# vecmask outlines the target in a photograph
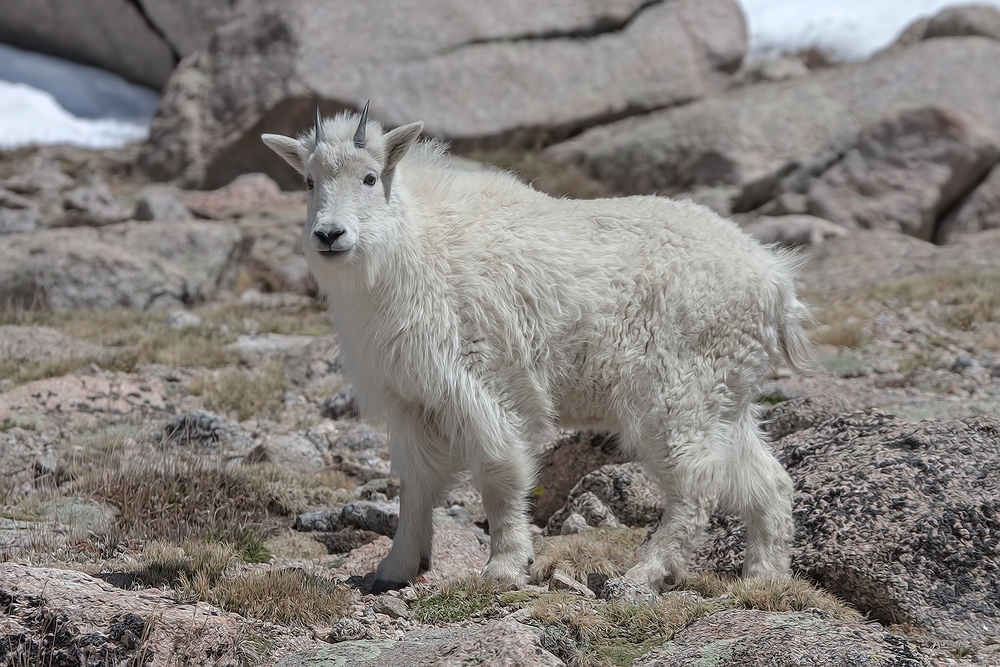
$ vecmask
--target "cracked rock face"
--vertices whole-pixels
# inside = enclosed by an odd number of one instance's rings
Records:
[[[553,142],[576,130],[614,118],[691,101],[711,92],[737,67],[747,46],[742,14],[733,0],[624,0],[578,3],[552,0],[541,5],[522,0],[483,7],[445,0],[429,5],[395,1],[375,8],[355,3],[332,5],[321,0],[263,1],[248,4],[216,32],[210,47],[181,62],[167,87],[140,163],[154,179],[181,179],[201,187],[217,187],[250,170],[265,172],[285,187],[300,187],[300,180],[258,140],[261,131],[293,134],[311,125],[317,99],[327,115],[344,108],[359,108],[371,98],[373,117],[393,126],[423,119],[427,134],[449,140],[459,148],[538,145]]]

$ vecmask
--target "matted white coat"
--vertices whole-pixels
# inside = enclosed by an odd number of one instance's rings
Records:
[[[388,422],[392,464],[401,479],[400,524],[390,553],[377,568],[374,591],[402,587],[430,566],[433,506],[462,469],[470,469],[482,496],[491,531],[491,555],[483,573],[509,585],[524,585],[532,555],[526,501],[537,470],[532,449],[558,427],[599,429],[618,433],[624,450],[642,462],[661,487],[667,504],[661,524],[626,577],[651,585],[682,574],[717,502],[738,514],[749,526],[744,575],[785,575],[789,570],[792,483],[760,434],[754,396],[776,360],[801,370],[811,353],[801,325],[809,314],[795,295],[793,264],[785,253],[761,246],[731,222],[692,202],[649,196],[583,201],[551,198],[501,171],[464,169],[435,142],[415,142],[423,124],[415,123],[387,132],[376,122],[341,113],[302,137],[266,135],[262,139],[305,177],[310,188],[303,244],[309,266],[329,304],[347,371],[355,385],[363,415]]]

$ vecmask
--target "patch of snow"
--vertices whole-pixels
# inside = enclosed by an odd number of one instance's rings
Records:
[[[69,144],[92,148],[113,148],[145,139],[159,100],[158,92],[129,82],[107,71],[0,44],[0,148],[8,149],[31,144]]]
[[[814,46],[830,58],[839,61],[856,61],[865,59],[891,44],[910,24],[919,19],[932,16],[946,7],[969,3],[954,0],[809,0],[737,0],[746,18],[749,40],[748,60],[798,52]],[[1000,7],[1000,0],[977,0],[977,2]]]

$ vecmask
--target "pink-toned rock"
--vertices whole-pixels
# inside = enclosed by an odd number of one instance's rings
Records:
[[[539,634],[532,628],[509,619],[503,619],[488,622],[475,637],[442,646],[433,660],[426,664],[430,667],[464,667],[468,665],[489,665],[495,667],[556,667],[565,666],[564,662],[542,647]]]
[[[563,433],[543,446],[540,453],[534,512],[535,522],[543,526],[554,513],[566,503],[570,490],[586,475],[608,464],[627,462],[617,451],[617,440],[607,434],[579,431],[569,431]]]
[[[232,19],[217,29],[208,48],[182,60],[168,85],[139,163],[152,177],[163,180],[180,179],[200,187],[217,187],[248,171],[265,171],[284,187],[301,187],[301,179],[259,142],[261,131],[293,134],[311,125],[317,102],[327,115],[346,108],[360,109],[370,98],[373,117],[394,126],[422,118],[427,133],[466,147],[507,145],[521,147],[550,142],[604,120],[687,102],[717,90],[742,59],[747,46],[743,16],[734,0],[532,2],[527,0],[472,5],[452,0],[435,0],[417,4],[396,0],[373,5],[305,0],[260,0],[239,6]]]
[[[848,228],[889,229],[927,240],[933,240],[936,223],[941,214],[984,175],[1000,157],[1000,141],[996,133],[967,114],[954,109],[928,106],[906,109],[892,113],[863,130],[857,142],[840,161],[814,182],[809,191],[809,208],[811,213]]]
[[[184,205],[200,217],[222,220],[270,210],[301,209],[304,217],[305,209],[305,198],[300,194],[289,194],[283,193],[277,183],[265,174],[257,173],[251,173],[240,176],[230,183],[214,191],[189,194],[183,201]]]
[[[960,237],[981,232],[990,229],[1000,228],[1000,165],[993,168],[984,182],[979,185],[961,202],[957,206],[955,210],[939,223],[934,242],[941,244],[954,242]]]
[[[700,619],[681,631],[670,641],[632,663],[637,667],[693,667],[710,664],[732,667],[796,667],[800,665],[849,665],[853,667],[924,667],[930,664],[905,637],[893,635],[876,625],[840,621],[819,610],[800,612],[770,612],[755,610],[731,610],[716,613]]]
[[[39,431],[64,428],[78,428],[95,423],[99,419],[119,415],[133,415],[164,416],[170,402],[163,381],[153,375],[141,374],[110,373],[90,375],[79,374],[39,380],[18,386],[0,395],[0,423],[5,417],[15,416],[19,419],[31,419]]]
[[[73,665],[106,664],[111,657],[120,664],[140,664],[153,667],[187,664],[226,666],[240,664],[237,653],[246,621],[236,614],[224,614],[207,603],[178,603],[173,593],[154,589],[139,591],[123,590],[83,572],[25,566],[8,562],[0,564],[0,596],[4,601],[4,613],[0,619],[0,641],[9,664],[40,665]],[[300,632],[262,624],[255,629],[274,647],[268,658],[276,659],[293,650],[301,650],[319,643]]]

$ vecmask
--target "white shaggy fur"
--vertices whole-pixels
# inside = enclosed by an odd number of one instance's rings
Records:
[[[801,325],[808,311],[796,298],[790,258],[758,244],[731,222],[692,202],[650,196],[584,201],[556,199],[527,187],[505,172],[462,169],[434,142],[416,143],[420,122],[387,132],[376,122],[368,122],[365,149],[351,143],[359,117],[345,114],[323,122],[323,139],[318,145],[312,132],[295,139],[267,134],[262,139],[313,183],[303,239],[308,265],[329,302],[347,370],[353,379],[364,415],[389,421],[392,463],[401,478],[401,521],[390,553],[377,568],[375,590],[403,586],[430,565],[433,506],[461,469],[470,469],[481,492],[492,535],[491,556],[483,574],[512,585],[523,585],[533,555],[525,504],[536,472],[532,446],[559,426],[616,431],[625,450],[642,461],[667,496],[663,520],[627,578],[654,585],[667,576],[680,577],[717,501],[739,514],[749,526],[744,575],[782,575],[789,570],[792,483],[761,437],[753,396],[775,359],[802,369],[810,352]]]

